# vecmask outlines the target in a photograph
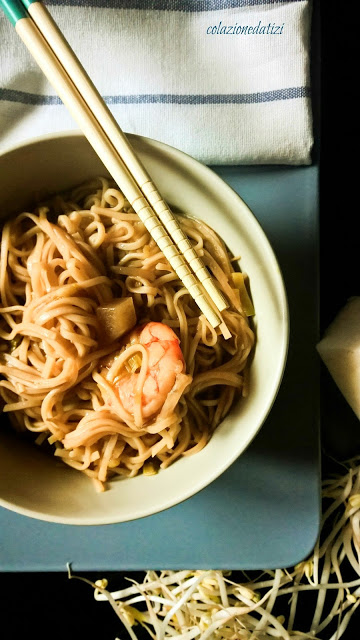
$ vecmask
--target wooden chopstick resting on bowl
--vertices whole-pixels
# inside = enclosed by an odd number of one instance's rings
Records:
[[[0,4],[21,38],[52,85],[77,122],[92,146],[132,206],[199,307],[214,328],[219,326],[225,338],[230,338],[230,333],[221,316],[221,312],[228,304],[218,290],[206,268],[196,254],[187,238],[180,228],[175,218],[159,194],[118,125],[48,13],[41,3],[28,0],[0,0]],[[27,8],[36,16],[37,24],[27,12]],[[192,272],[185,258],[191,263],[196,275]],[[170,235],[178,239],[178,247],[174,243]]]
[[[45,6],[39,0],[21,0],[31,17],[57,57],[70,78],[81,94],[131,173],[142,191],[179,249],[206,290],[220,312],[227,308],[227,302],[216,286],[208,271],[202,261],[197,255],[190,242],[162,197],[135,153],[132,147],[109,110],[103,100]]]

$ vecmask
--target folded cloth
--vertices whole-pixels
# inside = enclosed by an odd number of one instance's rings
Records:
[[[172,145],[209,164],[307,164],[311,163],[312,131],[309,66],[311,2],[306,0],[50,0],[47,4],[52,15],[112,111],[123,130],[151,137]],[[6,19],[0,15],[0,149],[41,134],[78,127]]]

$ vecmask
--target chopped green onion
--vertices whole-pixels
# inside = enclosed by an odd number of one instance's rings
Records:
[[[241,304],[245,313],[248,317],[254,315],[255,313],[254,307],[246,287],[246,275],[240,272],[233,272],[231,276],[235,287],[239,292]]]
[[[141,367],[142,362],[142,358],[140,354],[136,353],[128,359],[125,364],[125,368],[128,372],[129,373],[135,373],[139,371]]]
[[[21,337],[18,333],[10,342],[10,352],[12,352],[20,345],[21,339]]]
[[[156,475],[158,472],[158,468],[157,468],[152,460],[149,460],[144,463],[143,469],[143,473],[145,476],[149,476]]]

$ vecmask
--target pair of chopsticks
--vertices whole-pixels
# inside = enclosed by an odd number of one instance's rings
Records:
[[[15,28],[18,34],[80,127],[97,154],[131,205],[202,312],[214,328],[219,326],[225,338],[230,338],[230,333],[220,314],[228,305],[203,262],[197,255],[190,242],[139,160],[129,142],[44,5],[36,0],[0,0],[0,5]]]

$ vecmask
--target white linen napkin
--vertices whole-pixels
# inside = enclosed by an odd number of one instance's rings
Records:
[[[48,8],[112,111],[123,130],[151,137],[172,145],[209,164],[309,164],[313,140],[309,74],[311,0],[48,0]],[[5,17],[0,15],[0,149],[44,133],[78,128]]]

